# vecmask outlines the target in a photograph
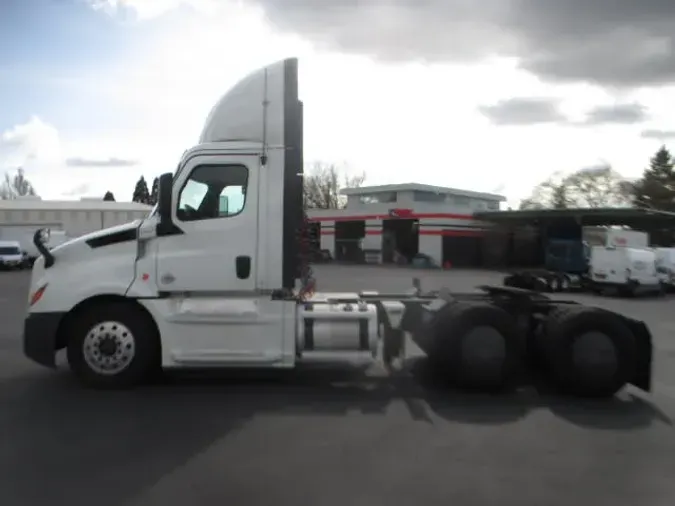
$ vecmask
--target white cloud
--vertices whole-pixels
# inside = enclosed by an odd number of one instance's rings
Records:
[[[161,172],[173,170],[182,152],[195,142],[210,107],[238,78],[264,63],[291,55],[301,57],[301,95],[305,105],[305,158],[346,164],[358,171],[366,171],[371,184],[412,181],[488,191],[500,188],[511,198],[525,197],[531,187],[555,171],[570,171],[607,159],[617,170],[631,176],[638,176],[655,146],[639,134],[650,125],[569,129],[554,125],[501,127],[492,125],[477,112],[480,104],[495,103],[517,96],[547,96],[558,100],[565,116],[582,121],[586,112],[602,103],[639,101],[654,110],[673,100],[673,96],[639,90],[617,98],[609,91],[582,84],[552,86],[519,69],[515,59],[497,59],[474,65],[382,64],[363,57],[323,52],[297,37],[278,34],[259,9],[249,8],[237,1],[95,0],[109,15],[118,15],[121,9],[134,9],[140,22],[189,4],[198,8],[180,18],[180,23],[171,23],[143,61],[132,54],[122,67],[83,76],[70,84],[98,94],[102,101],[119,104],[135,112],[124,120],[129,127],[123,132],[111,132],[103,125],[85,138],[80,136],[59,141],[61,164],[68,157],[95,159],[115,158],[138,160],[140,165],[110,175],[110,171],[97,172],[96,191],[112,190],[118,199],[127,198],[140,173],[149,178]],[[668,129],[667,117],[659,126]],[[129,180],[121,183],[121,173]],[[69,189],[80,183],[69,182]]]
[[[135,158],[120,155],[132,151],[122,148],[121,143],[110,139],[99,139],[95,141],[87,141],[86,146],[80,143],[64,140],[54,126],[37,117],[32,117],[25,123],[14,126],[0,133],[0,172],[12,172],[21,167],[25,170],[26,176],[34,185],[42,198],[78,197],[85,193],[104,194],[108,189],[120,195],[120,200],[130,198],[134,184],[144,169],[149,167],[137,167],[129,162]],[[72,163],[74,160],[91,163]]]
[[[105,12],[110,15],[117,15],[130,10],[136,15],[138,20],[151,19],[181,7],[189,7],[202,12],[215,12],[218,8],[218,0],[86,0],[95,10],[99,10]]]
[[[54,127],[44,122],[40,118],[33,116],[26,123],[17,125],[5,131],[0,134],[0,168],[6,169],[13,167],[26,166],[36,161],[45,162],[53,162],[59,160],[61,155],[61,144],[58,132]]]

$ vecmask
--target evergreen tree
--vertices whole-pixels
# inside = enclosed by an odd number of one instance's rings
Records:
[[[132,200],[134,202],[149,204],[150,202],[150,195],[146,180],[142,175],[137,182],[133,193]]]
[[[109,191],[107,191],[104,196],[103,199],[105,201],[115,201],[115,199],[113,193]]]
[[[633,191],[633,196],[634,206],[639,207],[669,211],[675,211],[675,179],[674,162],[672,156],[665,146],[662,146],[650,160],[650,165],[644,172],[642,178],[634,184]]]
[[[157,204],[158,199],[159,183],[159,178],[155,177],[153,181],[150,196],[150,204],[153,205]]]

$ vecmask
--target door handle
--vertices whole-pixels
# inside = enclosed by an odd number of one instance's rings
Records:
[[[247,279],[250,277],[251,267],[251,256],[237,256],[235,260],[236,274],[238,279]]]

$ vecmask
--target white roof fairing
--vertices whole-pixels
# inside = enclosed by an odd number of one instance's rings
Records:
[[[206,120],[199,140],[199,144],[227,141],[242,141],[265,142],[269,147],[283,147],[284,137],[284,71],[287,60],[282,60],[255,71],[239,81],[215,104]]]

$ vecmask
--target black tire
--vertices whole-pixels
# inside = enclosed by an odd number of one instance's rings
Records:
[[[557,274],[552,277],[552,290],[554,293],[558,293],[563,291],[563,287],[562,276],[558,274]]]
[[[469,389],[494,392],[511,387],[519,365],[518,333],[514,319],[505,311],[499,307],[485,302],[455,302],[444,307],[437,313],[426,329],[431,333],[427,350],[429,357],[446,376],[459,386]]]
[[[621,316],[609,311],[599,308],[584,306],[565,306],[553,310],[545,321],[544,332],[538,337],[544,341],[539,343],[549,372],[560,389],[573,395],[587,397],[610,397],[617,393],[633,378],[636,367],[636,349],[635,336]],[[603,347],[608,353],[593,365],[593,354],[599,355]],[[587,346],[585,351],[579,348]]]
[[[559,287],[558,291],[563,293],[567,293],[571,291],[571,288],[572,284],[570,276],[566,274],[561,274],[559,278]]]
[[[150,316],[141,308],[131,303],[119,301],[90,306],[77,314],[68,329],[67,357],[72,372],[86,386],[102,389],[122,389],[132,387],[144,381],[161,368],[161,347],[158,331]],[[119,327],[107,326],[121,332],[124,326],[130,331],[134,344],[134,352],[125,368],[113,374],[103,374],[96,371],[87,360],[84,350],[85,340],[90,333],[99,331],[93,327],[106,322],[117,322]],[[123,337],[128,340],[128,334]],[[105,331],[103,325],[100,330]]]

